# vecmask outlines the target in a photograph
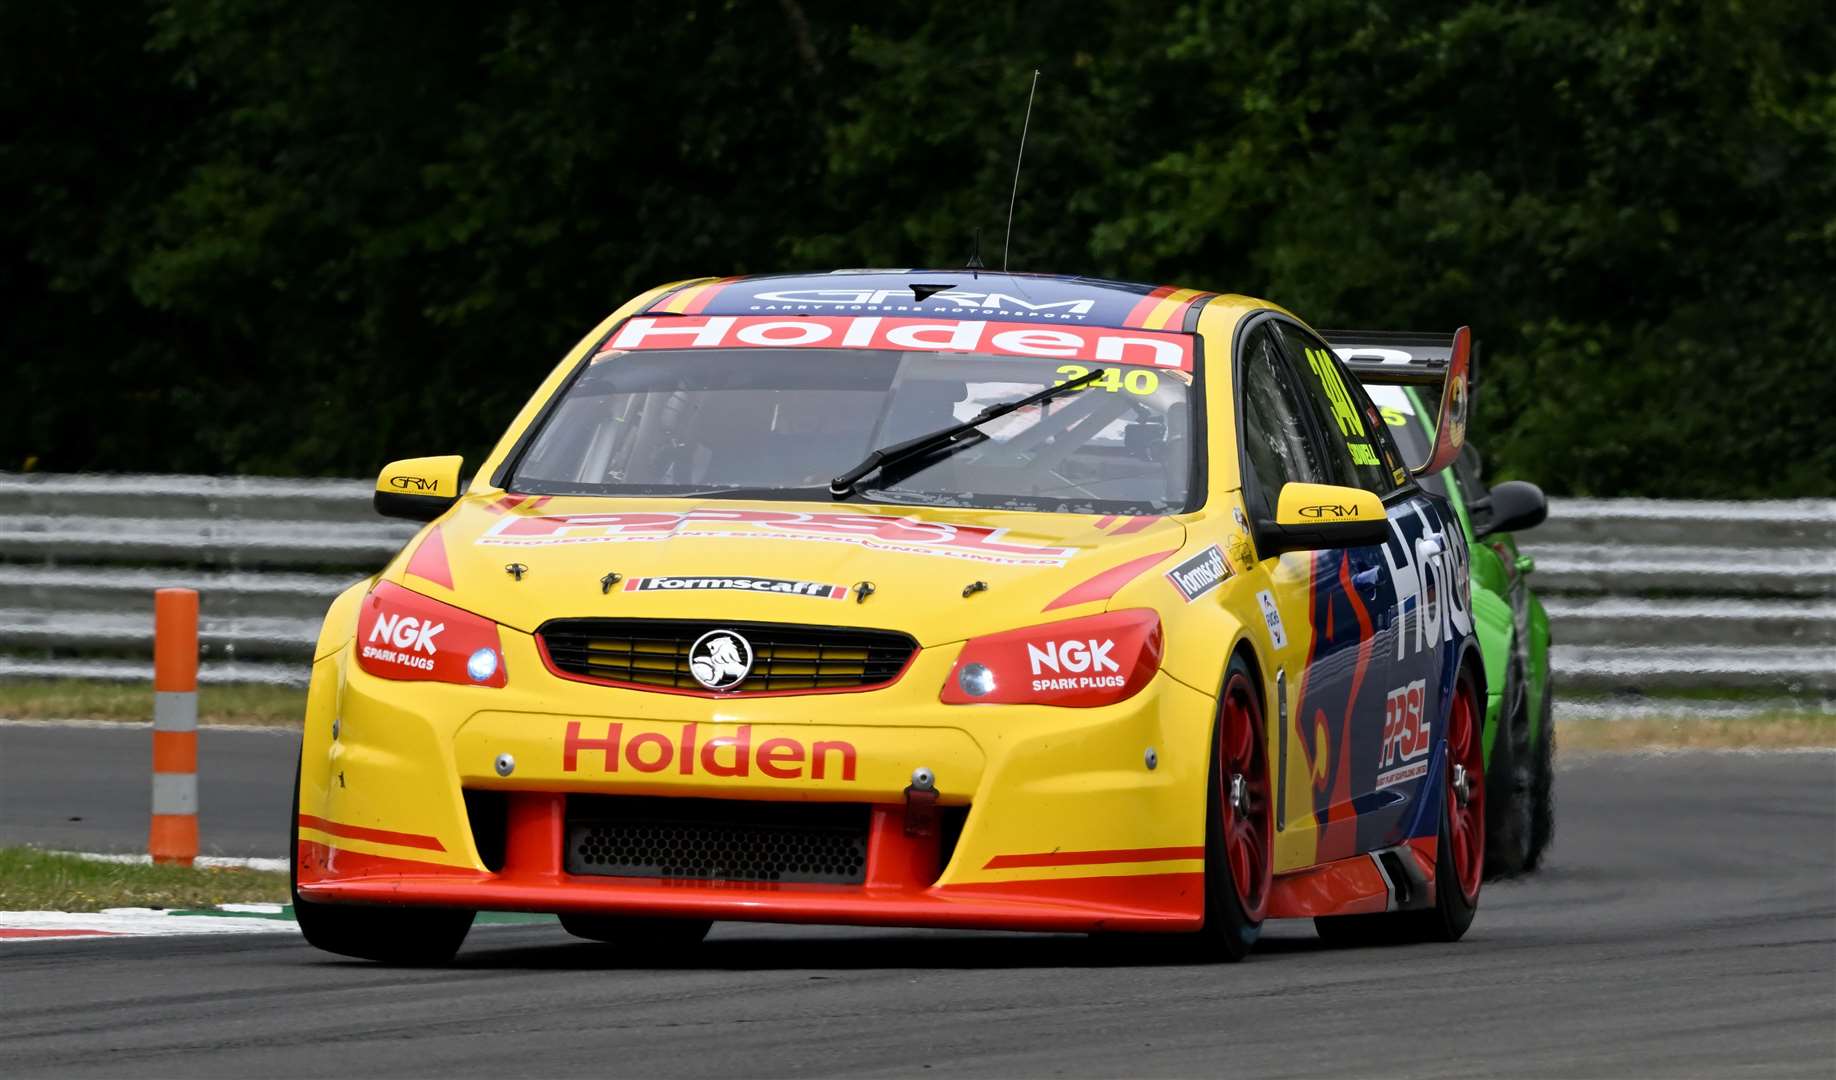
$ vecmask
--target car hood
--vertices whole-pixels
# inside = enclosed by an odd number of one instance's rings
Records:
[[[926,646],[1078,613],[1070,608],[1106,599],[1123,583],[1184,546],[1185,529],[1177,519],[835,503],[515,496],[491,492],[468,497],[409,544],[384,573],[385,579],[528,633],[550,618],[611,617],[746,620],[902,630]],[[871,595],[857,603],[862,581],[872,583]]]

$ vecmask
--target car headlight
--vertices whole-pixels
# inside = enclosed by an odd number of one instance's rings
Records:
[[[358,622],[356,643],[358,664],[367,673],[387,679],[411,681],[433,681],[503,688],[507,682],[498,625],[491,620],[383,581],[363,599]]]
[[[1124,700],[1140,691],[1160,668],[1163,637],[1157,613],[1148,609],[1132,609],[1027,627],[972,639],[965,644],[939,696],[945,704],[1038,704],[1071,707],[1096,707]]]

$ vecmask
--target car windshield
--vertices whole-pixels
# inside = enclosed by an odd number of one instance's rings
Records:
[[[517,465],[508,486],[522,493],[646,496],[714,495],[728,489],[756,499],[827,497],[828,482],[872,451],[967,420],[988,406],[1010,402],[1086,373],[1095,365],[1049,359],[904,350],[716,348],[604,351],[574,380]],[[1193,458],[1189,372],[1107,363],[1092,386],[990,421],[962,444],[898,463],[864,478],[859,493],[869,501],[1079,513],[1162,514],[1187,510]]]

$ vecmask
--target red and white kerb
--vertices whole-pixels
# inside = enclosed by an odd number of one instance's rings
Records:
[[[1189,372],[1193,370],[1193,348],[1191,335],[1103,327],[1057,326],[1048,328],[1030,324],[998,321],[901,318],[872,316],[838,317],[816,316],[789,318],[742,316],[638,317],[623,324],[600,351],[648,349],[765,348],[834,348],[962,353],[1122,364]]]

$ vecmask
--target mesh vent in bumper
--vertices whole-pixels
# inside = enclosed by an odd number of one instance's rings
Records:
[[[860,804],[778,803],[682,798],[576,796],[568,798],[565,867],[572,874],[710,881],[858,884],[864,881],[870,808]]]

